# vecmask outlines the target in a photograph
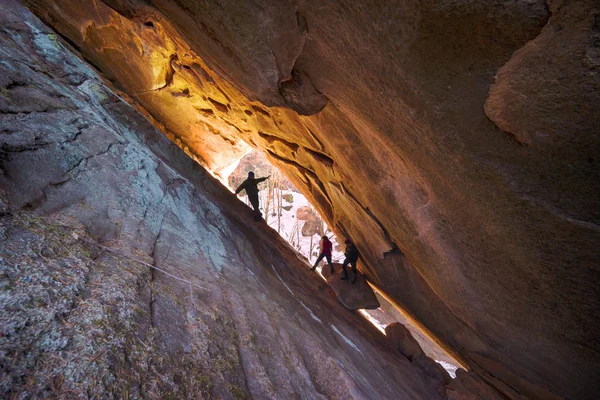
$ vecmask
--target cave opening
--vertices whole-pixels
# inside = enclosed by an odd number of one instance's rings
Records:
[[[233,191],[247,178],[248,172],[253,171],[257,178],[269,176],[271,178],[259,184],[259,203],[265,222],[283,238],[312,265],[319,255],[321,238],[325,235],[333,242],[332,263],[341,264],[344,259],[344,251],[343,238],[338,238],[318,211],[302,193],[276,166],[271,163],[263,152],[258,150],[251,150],[229,168],[231,172],[226,179],[228,188]],[[358,313],[382,333],[386,336],[386,327],[396,322],[405,326],[423,350],[425,354],[443,367],[451,377],[455,379],[457,368],[465,368],[433,340],[397,307],[390,302],[376,290],[373,291],[381,307],[373,309],[358,309]],[[323,270],[328,267],[324,259],[316,270],[322,279],[327,281],[327,274],[323,275]],[[248,198],[243,191],[238,197],[251,208]]]
[[[319,255],[319,243],[322,236],[326,235],[333,242],[332,257],[332,262],[343,262],[343,247],[335,234],[305,196],[294,185],[277,167],[270,163],[263,152],[256,150],[252,150],[241,158],[227,180],[230,189],[234,190],[246,179],[248,172],[254,171],[256,178],[270,176],[270,178],[259,185],[259,204],[265,222],[281,236],[297,251],[305,257],[311,265]],[[239,198],[250,207],[248,197],[242,192]]]

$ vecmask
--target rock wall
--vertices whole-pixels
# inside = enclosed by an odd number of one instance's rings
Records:
[[[325,285],[275,232],[252,220],[251,211],[204,169],[167,138],[144,117],[110,89],[95,72],[70,52],[53,32],[17,3],[7,0],[0,3],[0,215],[0,307],[2,318],[0,341],[0,398],[97,398],[108,399],[221,398],[397,398],[444,399],[444,383],[431,378],[386,344],[383,337],[365,320],[343,308],[328,292]]]
[[[314,203],[337,232],[351,237],[365,257],[361,272],[473,369],[486,373],[508,396],[548,397],[548,391],[568,398],[593,398],[598,391],[598,262],[598,164],[600,113],[598,65],[598,3],[593,1],[426,1],[418,2],[268,1],[260,3],[143,0],[69,1],[27,0],[26,4],[77,48],[84,58],[163,126],[169,136],[210,167],[223,170],[228,161],[245,150],[239,139],[263,150]]]

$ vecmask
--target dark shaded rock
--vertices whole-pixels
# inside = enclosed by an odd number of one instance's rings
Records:
[[[5,215],[9,213],[9,206],[7,202],[1,197],[0,198],[0,217]]]
[[[423,370],[429,376],[438,382],[442,386],[447,385],[451,382],[451,378],[447,371],[439,364],[425,354],[417,342],[412,336],[409,330],[400,323],[394,322],[385,327],[386,338],[392,346],[398,350],[410,360],[412,364]]]
[[[452,380],[449,374],[443,367],[443,366],[428,357],[423,353],[415,355],[412,359],[412,364],[420,368],[429,376],[440,383],[442,385],[448,385]]]
[[[505,399],[505,397],[485,384],[482,380],[475,375],[467,372],[459,368],[456,372],[456,378],[452,380],[446,389],[446,395],[448,400],[477,400],[481,399],[500,400]]]
[[[398,323],[408,329],[411,335],[417,342],[419,346],[427,356],[433,359],[445,362],[452,365],[458,365],[457,361],[451,357],[420,328],[418,324],[409,319],[404,315],[393,305],[380,294],[375,292],[377,298],[381,305],[380,309],[372,311],[374,318],[387,327],[387,325]]]
[[[405,326],[397,322],[395,322],[386,326],[385,331],[387,340],[397,349],[411,361],[416,357],[424,354],[424,353],[420,346]]]
[[[322,263],[322,274],[326,279],[328,284],[334,292],[339,302],[345,307],[350,310],[367,309],[377,309],[380,305],[373,291],[364,277],[359,271],[357,280],[355,284],[351,283],[353,276],[351,268],[347,266],[349,279],[347,280],[342,280],[343,272],[340,264],[334,264],[334,274],[330,274],[330,268],[326,263]]]
[[[280,91],[288,106],[296,111],[301,115],[312,115],[322,110],[327,105],[328,99],[317,91],[312,84],[309,75],[301,71],[292,70],[292,79],[280,83]]]

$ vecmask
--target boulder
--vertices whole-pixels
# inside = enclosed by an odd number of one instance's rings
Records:
[[[417,342],[406,327],[398,322],[394,322],[385,327],[386,338],[390,344],[408,358],[413,364],[421,369],[430,377],[442,385],[450,384],[451,378],[447,371],[439,364],[425,354]]]
[[[457,361],[450,356],[441,348],[439,344],[434,342],[423,330],[422,326],[419,326],[414,320],[410,320],[385,298],[381,294],[376,292],[376,295],[381,305],[380,309],[373,311],[374,317],[386,326],[394,323],[398,323],[406,328],[426,355],[434,360],[442,361],[452,365],[457,365]]]
[[[306,220],[314,213],[314,209],[309,205],[305,205],[305,206],[298,207],[296,210],[296,218],[299,220]]]
[[[322,274],[326,279],[328,284],[334,292],[339,302],[345,307],[350,310],[369,309],[376,309],[380,307],[380,304],[364,276],[359,271],[357,280],[355,284],[351,284],[353,275],[350,267],[347,267],[349,280],[342,280],[343,272],[340,264],[334,264],[334,273],[330,274],[330,268],[326,263],[322,263]]]
[[[464,369],[460,368],[456,370],[456,378],[449,383],[446,388],[446,395],[448,400],[478,400],[482,399],[491,400],[502,400],[506,398],[488,385],[479,377],[475,374],[466,372]]]
[[[424,353],[417,341],[413,337],[408,329],[403,325],[397,322],[393,322],[385,327],[386,338],[390,343],[394,347],[407,357],[411,362],[416,357],[424,354]]]
[[[301,232],[302,235],[308,237],[313,236],[318,234],[320,235],[322,231],[322,221],[318,215],[318,214],[314,213],[309,215],[302,227]]]
[[[436,362],[432,358],[428,357],[423,353],[415,355],[412,359],[412,364],[418,367],[425,372],[428,376],[432,378],[438,382],[442,385],[448,385],[452,380],[448,372],[444,369],[442,365]]]

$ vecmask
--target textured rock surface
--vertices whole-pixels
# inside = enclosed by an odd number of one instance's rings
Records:
[[[449,364],[456,365],[458,362],[448,355],[423,329],[419,329],[418,325],[404,315],[385,298],[381,294],[376,292],[376,296],[381,306],[379,310],[371,311],[373,317],[383,325],[387,325],[395,323],[399,323],[409,330],[411,335],[417,342],[426,355],[432,359],[442,361]]]
[[[431,358],[426,355],[417,342],[412,336],[410,332],[406,327],[396,321],[385,328],[386,337],[390,344],[404,355],[416,366],[420,368],[429,376],[440,383],[440,385],[449,385],[452,380],[448,372],[444,369],[442,365],[436,362]]]
[[[387,339],[389,340],[392,345],[405,355],[411,362],[413,358],[424,353],[423,351],[417,342],[412,336],[408,329],[398,322],[387,325],[385,329]]]
[[[189,50],[185,43],[160,25],[135,23],[114,12],[103,12],[101,7],[90,21],[85,13],[70,4],[68,12],[68,28],[74,36],[71,40],[77,46],[89,46],[91,51],[84,51],[88,62],[103,73],[118,88],[126,91],[143,109],[144,113],[158,121],[157,126],[189,155],[222,178],[227,177],[231,163],[240,158],[250,147],[236,136],[236,128],[226,121],[229,110],[228,85],[221,87],[209,75],[203,62]],[[189,90],[189,82],[202,89],[202,97]],[[225,120],[218,119],[215,115],[223,116]],[[110,10],[107,5],[102,5],[106,11]],[[51,9],[57,9],[52,5],[47,5]],[[95,3],[89,2],[90,7]]]
[[[496,400],[505,399],[505,396],[500,396],[481,380],[471,374],[467,374],[464,370],[458,369],[456,373],[456,379],[454,379],[446,389],[446,395],[448,400],[474,400],[483,399]],[[514,398],[518,399],[519,397],[511,396],[507,398]]]
[[[346,310],[327,293],[326,287],[275,232],[253,221],[247,207],[173,143],[169,141],[141,115],[104,85],[97,75],[66,50],[54,34],[16,3],[2,2],[0,41],[2,92],[0,99],[0,189],[1,193],[0,298],[2,325],[0,339],[0,392],[3,398],[368,398],[406,398],[441,399],[430,378],[385,346],[383,337],[361,317]]]
[[[598,4],[596,0],[566,1],[384,1],[268,1],[259,3],[228,1],[109,0],[105,1],[28,0],[33,10],[75,45],[89,62],[151,113],[191,153],[203,156],[205,164],[226,173],[227,161],[244,150],[238,139],[265,150],[317,207],[338,233],[352,238],[365,258],[362,273],[473,369],[493,373],[497,387],[533,397],[543,397],[547,390],[569,398],[593,398],[598,392],[599,278],[596,247],[600,243],[598,153],[599,145]]]
[[[334,262],[334,273],[331,275],[330,268],[325,262],[321,262],[322,268],[321,273],[326,279],[327,283],[333,291],[340,302],[345,307],[350,310],[368,309],[373,310],[380,307],[380,303],[363,275],[359,273],[355,284],[351,283],[353,277],[352,268],[348,266],[347,268],[349,280],[342,280],[343,274],[342,265]]]

